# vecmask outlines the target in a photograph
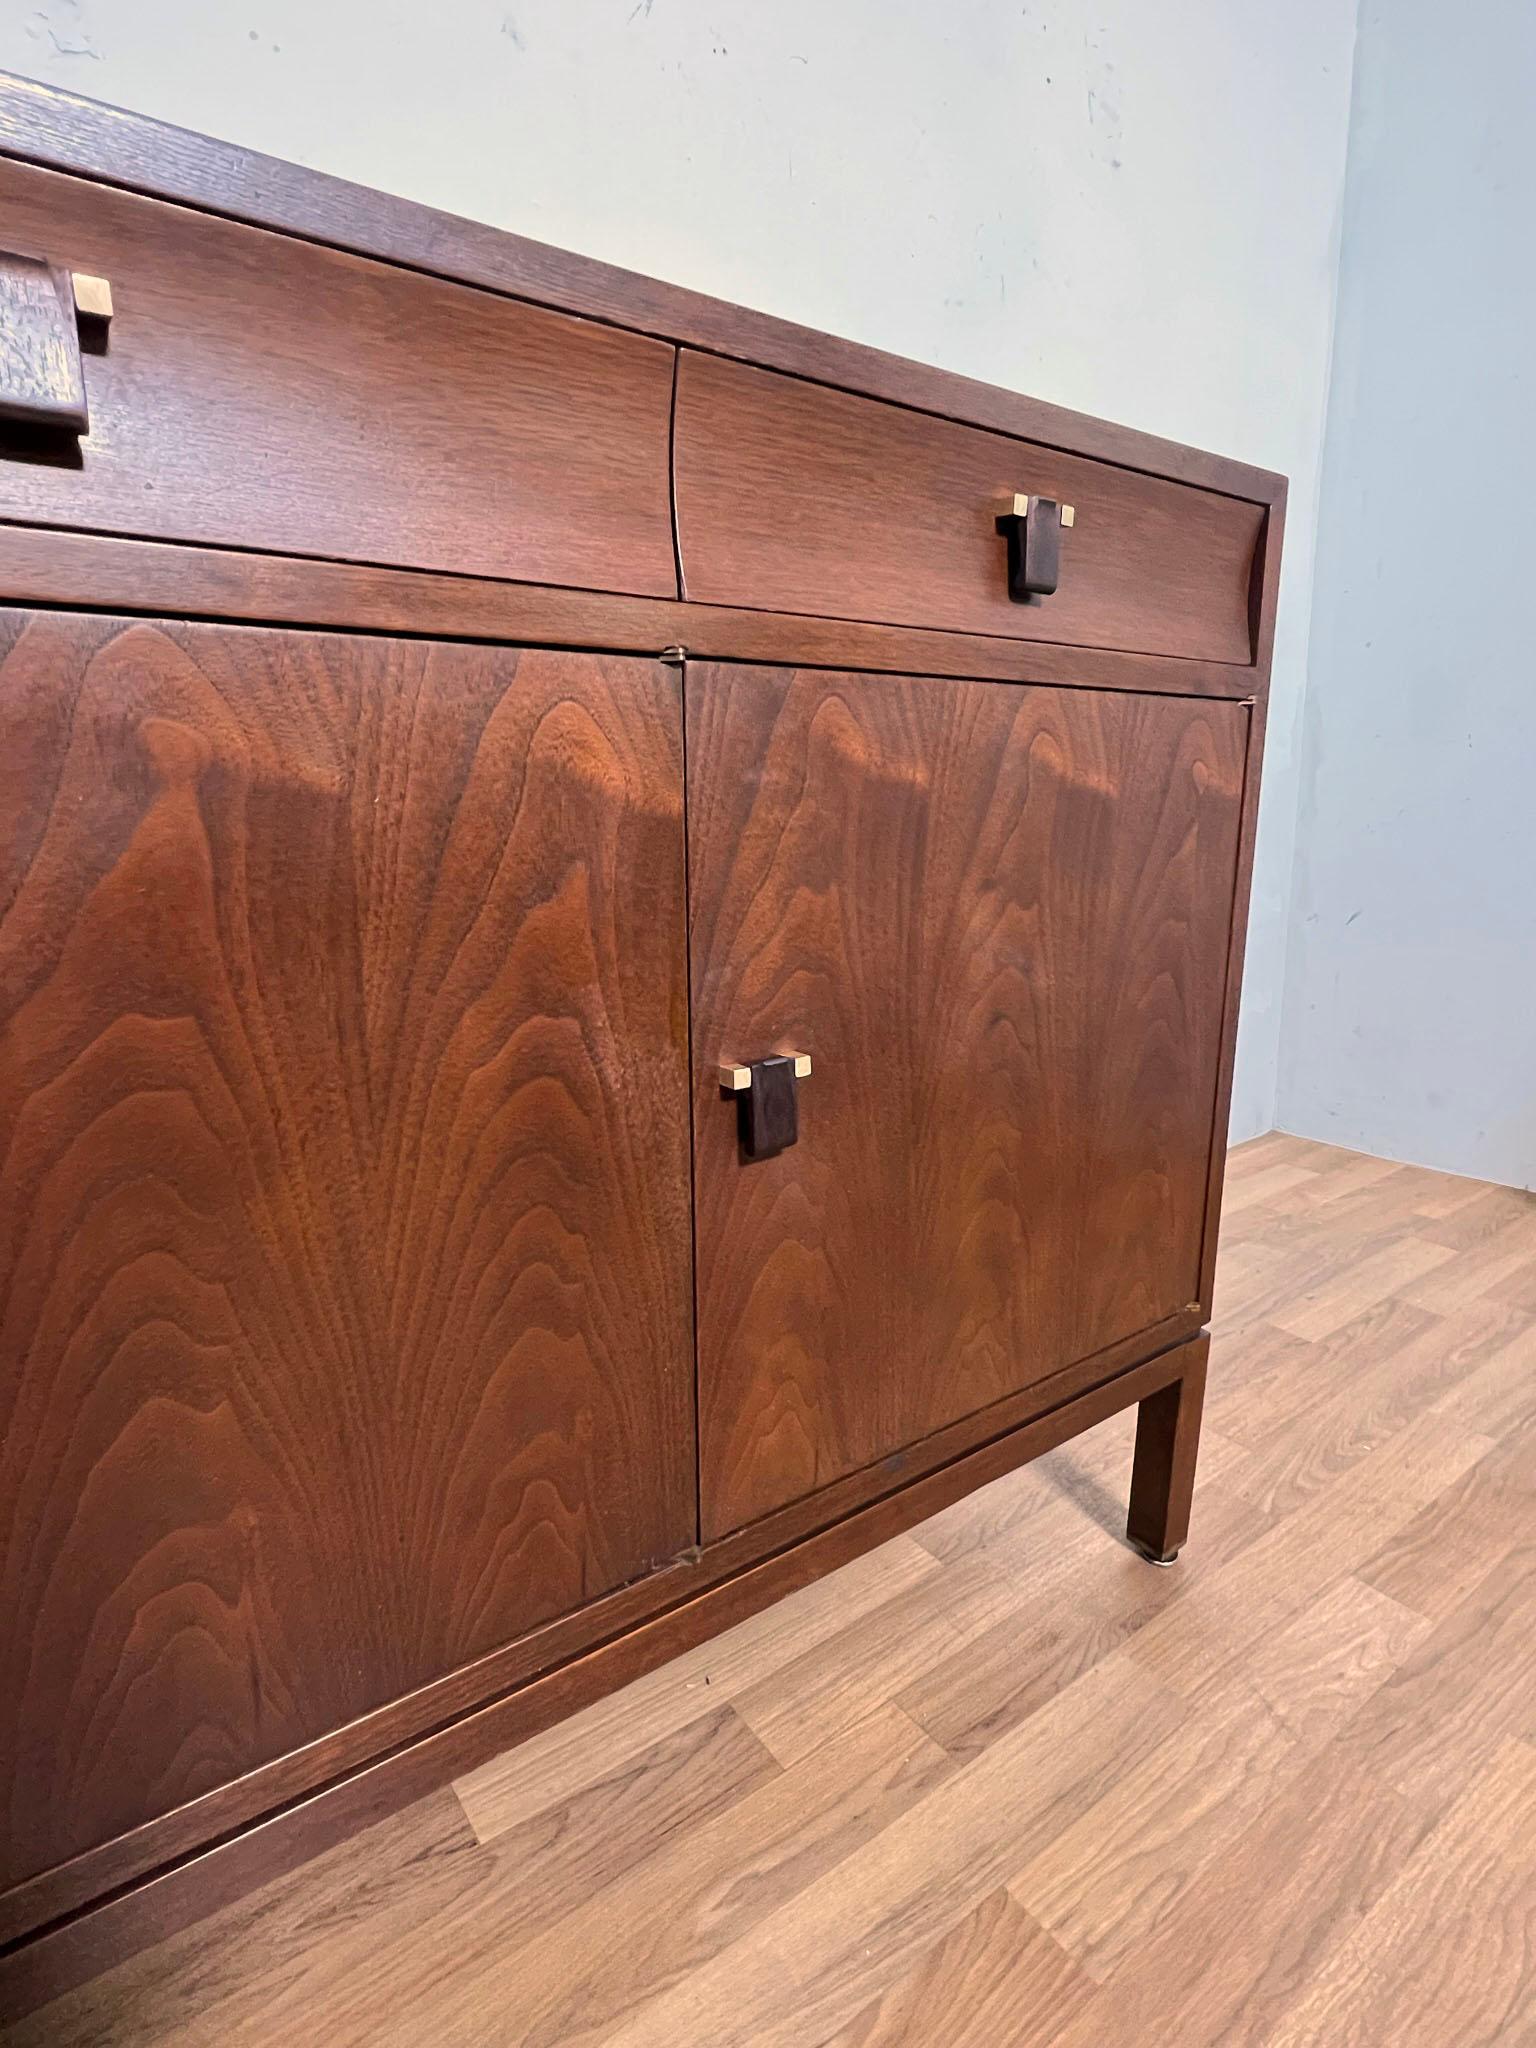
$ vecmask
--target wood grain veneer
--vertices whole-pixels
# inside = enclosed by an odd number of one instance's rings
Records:
[[[1250,587],[1264,515],[1261,507],[685,350],[679,361],[675,458],[679,549],[685,593],[694,600],[1239,663],[1251,662]],[[1019,490],[1074,503],[1077,523],[1063,538],[1060,584],[1054,596],[1023,605],[1009,599],[1005,545],[995,520]]]
[[[688,673],[690,918],[694,1028],[702,1529],[716,1537],[1185,1308],[1196,1299],[1219,1047],[1219,999],[1232,905],[1247,717],[1244,707],[1094,693],[690,664]],[[772,1159],[743,1163],[715,1064],[776,1050],[809,1051],[799,1143]]]
[[[676,595],[666,464],[674,352],[662,344],[0,158],[0,215],[7,241],[109,276],[117,304],[108,347],[86,361],[91,433],[50,460],[8,460],[0,439],[0,516],[144,536],[441,569],[646,594]]]
[[[1190,1501],[1286,486],[1271,474],[880,354],[19,81],[0,78],[0,192],[7,248],[110,279],[117,316],[84,357],[91,432],[0,429],[0,774],[0,1820],[0,1981],[22,2003],[221,1902],[705,1639],[1124,1406],[1140,1405],[1131,1534],[1158,1555],[1182,1542]],[[794,1149],[744,1170],[705,1084],[726,1037],[791,1029],[816,1056]],[[748,1727],[791,1769],[838,1737],[833,1686],[803,1728],[773,1686],[663,1749],[747,1798],[775,1783]],[[1059,596],[1010,606],[991,500],[1023,487],[1077,502]],[[621,1770],[556,1831],[588,1847],[647,1820]],[[951,1636],[989,1637],[1002,1590],[985,1567],[956,1577]],[[991,1959],[1018,1917],[995,1885],[978,1952]],[[467,1872],[439,1830],[429,1858],[450,1888]],[[1003,1788],[960,1829],[983,1853]],[[546,1824],[500,1828],[539,1860]]]
[[[683,963],[681,736],[677,675],[654,663],[74,617],[6,615],[0,631],[0,1597],[9,1649],[0,1663],[0,1751],[8,1761],[2,1877],[13,1886],[349,1721],[665,1560],[694,1535]]]
[[[1126,1371],[859,1507],[793,1545],[724,1572],[714,1558],[728,1549],[717,1545],[669,1573],[655,1613],[501,1696],[488,1699],[396,1751],[383,1746],[377,1759],[279,1807],[254,1825],[157,1870],[142,1885],[114,1894],[84,1870],[73,1887],[37,1888],[37,1906],[51,1900],[56,1920],[37,1910],[27,1923],[35,1938],[0,1945],[0,2015],[27,2009],[145,1942],[189,1923],[444,1782],[545,1729],[905,1530],[920,1520],[1171,1382],[1206,1355],[1203,1335]]]
[[[14,2029],[15,2048],[157,2048],[162,2041],[516,2039],[536,2048],[614,2037],[702,2048],[728,2041],[997,2044],[1020,2026],[1064,2048],[1156,2041],[1196,2048],[1523,2040],[1536,1996],[1529,1721],[1536,1572],[1531,1532],[1535,1326],[1498,1294],[1477,1230],[1523,1228],[1524,1283],[1536,1272],[1536,1204],[1527,1196],[1275,1135],[1234,1152],[1195,1535],[1178,1571],[1154,1575],[1125,1553],[1109,1527],[1131,1453],[1129,1416],[1106,1422],[782,1603],[358,1838],[52,2004]],[[1419,1334],[1406,1375],[1380,1305],[1329,1338],[1277,1345],[1238,1284],[1255,1256],[1267,1260],[1270,1308],[1289,1319],[1311,1291],[1319,1259],[1368,1262],[1389,1232],[1430,1245],[1456,1240],[1443,1313],[1431,1321],[1393,1296]],[[758,1713],[767,1698],[807,1752],[686,1832],[667,1825],[670,1810],[697,1812],[721,1781],[720,1712]],[[1001,1605],[992,1627],[958,1644],[941,1594],[952,1571],[958,1593],[990,1574]],[[1259,1467],[1290,1465],[1303,1485],[1274,1497]],[[611,1863],[592,1861],[593,1823],[607,1812]],[[1177,1620],[1179,1657],[1139,1653]],[[1286,1383],[1331,1388],[1328,1402],[1285,1402]],[[551,1926],[542,1909],[580,1888],[587,1896]]]

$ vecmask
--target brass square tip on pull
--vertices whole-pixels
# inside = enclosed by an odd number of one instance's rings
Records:
[[[1061,534],[1075,523],[1075,508],[1043,494],[1015,493],[1011,499],[1011,510],[998,515],[995,528],[1007,541],[1008,595],[1013,602],[1033,604],[1056,593],[1061,573]]]
[[[74,271],[71,276],[76,315],[83,320],[110,323],[113,317],[113,303],[110,282],[104,278]]]
[[[798,1082],[810,1074],[812,1063],[808,1053],[775,1052],[748,1063],[722,1062],[717,1070],[722,1092],[735,1098],[740,1156],[745,1161],[765,1160],[796,1144],[798,1137]]]
[[[719,1084],[723,1092],[737,1094],[748,1090],[752,1087],[753,1076],[750,1066],[729,1062],[722,1062],[718,1069]],[[809,1077],[812,1071],[812,1060],[810,1055],[805,1053],[795,1053],[787,1056],[794,1060],[794,1075],[797,1080]]]
[[[1033,498],[1029,494],[1017,493],[1012,496],[1008,517],[1028,518]],[[1075,525],[1075,507],[1064,503],[1059,505],[1059,522],[1062,527],[1071,528]]]

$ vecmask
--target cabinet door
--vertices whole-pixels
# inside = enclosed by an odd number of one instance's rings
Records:
[[[702,1527],[713,1538],[1040,1381],[1196,1300],[1249,711],[1236,703],[985,683],[697,666],[687,677]],[[774,1156],[746,1161],[714,1064],[789,1051],[811,1054],[812,1074],[799,1085],[799,1141]]]
[[[295,1747],[640,1573],[694,1539],[680,701],[676,673],[640,660],[241,628],[0,614],[0,1759],[0,1878],[20,1880]]]

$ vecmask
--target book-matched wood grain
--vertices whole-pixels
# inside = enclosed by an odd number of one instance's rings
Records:
[[[687,691],[703,1528],[714,1537],[881,1458],[1191,1303],[1197,1292],[1247,714],[1246,707],[1038,689],[690,664]],[[797,1145],[774,1158],[744,1164],[714,1063],[777,1050],[810,1052]]]
[[[485,1667],[502,1665],[500,1651],[349,1725],[5,1896],[5,1931],[44,1930],[0,1952],[0,2003],[25,2011],[151,1940],[171,1934],[444,1783],[564,1720],[911,1527],[923,1518],[1134,1403],[1186,1369],[1192,1344],[1176,1346],[938,1466],[838,1514],[786,1547],[728,1542],[694,1551],[622,1590],[639,1596],[614,1634],[600,1624],[610,1605],[601,1600],[567,1620],[582,1625],[528,1675],[523,1652],[565,1629],[537,1630],[511,1647],[524,1676],[493,1691],[484,1682]],[[103,1891],[146,1870],[153,1874],[103,1900]],[[526,1782],[514,1768],[510,1790],[514,1808]],[[783,1630],[789,1640],[803,1633],[797,1616]],[[235,1831],[204,1847],[221,1825]]]
[[[5,243],[109,277],[117,306],[108,346],[85,366],[92,427],[75,465],[11,460],[0,441],[0,517],[137,535],[665,596],[676,595],[667,462],[674,351],[665,344],[0,158],[0,213]]]
[[[675,457],[679,549],[685,594],[696,601],[1240,663],[1255,659],[1250,597],[1265,515],[1261,507],[685,349],[679,360]],[[994,524],[1017,491],[1072,502],[1077,523],[1063,535],[1060,586],[1050,598],[1023,605],[1009,599],[1005,545]]]
[[[1387,1445],[1322,1475],[1306,1498],[1228,1495],[1251,1459],[1308,1420],[1273,1411],[1253,1448],[1220,1438],[1180,1567],[1151,1573],[1104,1527],[1130,1459],[1130,1413],[953,1505],[905,1539],[785,1602],[456,1786],[487,1825],[478,1843],[450,1792],[426,1802],[39,2012],[6,2037],[20,2048],[149,2048],[321,2038],[336,2045],[517,2040],[528,2048],[697,2048],[1048,2041],[1055,2048],[1175,2041],[1182,2048],[1465,2048],[1469,2040],[1523,2044],[1533,2003],[1530,1669],[1532,1326],[1448,1385],[1409,1373]],[[1236,1154],[1229,1190],[1278,1165],[1291,1169],[1233,1216],[1234,1246],[1278,1241],[1285,1293],[1305,1294],[1316,1249],[1341,1239],[1374,1249],[1388,1210],[1408,1237],[1438,1226],[1413,1200],[1435,1177],[1400,1168],[1375,1214],[1351,1203],[1373,1180],[1349,1154],[1275,1137]],[[940,1593],[950,1571],[963,1590],[981,1564],[1014,1603],[982,1639],[1001,1684],[1006,1641],[1021,1696],[1004,1714],[956,1644]],[[778,1672],[785,1728],[798,1691],[825,1737],[780,1771],[721,1730]],[[1212,1385],[1263,1391],[1277,1365],[1263,1325],[1217,1326]],[[937,1716],[913,1686],[872,1702],[897,1632],[923,1639],[946,1706]],[[1135,1643],[1180,1614],[1183,1653],[1148,1682]],[[1348,1360],[1328,1339],[1285,1341],[1293,1366],[1315,1354],[1344,1395]],[[1367,1578],[1394,1557],[1416,1568],[1384,1591],[1351,1569],[1364,1541],[1377,1547]],[[1451,1567],[1444,1584],[1421,1561],[1432,1517]],[[1367,1443],[1378,1434],[1378,1389],[1362,1385]],[[844,1672],[848,1712],[837,1716],[822,1680]],[[1467,1478],[1445,1451],[1466,1430]],[[1475,1242],[1458,1250],[1478,1301]]]
[[[693,1536],[680,704],[676,672],[644,661],[52,615],[5,615],[0,637],[0,1703],[5,1881],[12,1885],[302,1745],[653,1566]]]
[[[84,369],[91,433],[49,450],[0,428],[0,597],[144,617],[20,620],[6,630],[0,697],[0,1585],[0,1740],[19,1767],[5,1790],[0,1937],[56,1923],[14,1961],[35,1996],[62,1955],[83,1969],[434,1785],[1144,1393],[1160,1415],[1204,1309],[1257,780],[1254,722],[1268,685],[1282,480],[820,336],[16,80],[0,80],[0,200],[7,248],[111,278],[118,319]],[[803,741],[771,747],[760,811],[752,742],[704,759],[705,808],[732,849],[715,922],[748,935],[733,1025],[769,1022],[759,969],[831,1015],[804,1114],[830,1113],[781,1200],[728,1216],[735,1276],[710,1294],[745,1432],[698,1528],[690,1320],[681,735],[677,677],[646,662],[507,651],[529,641],[886,671],[890,686],[835,675]],[[992,514],[1018,488],[1066,495],[1080,514],[1059,599],[1009,605]],[[507,1819],[539,1774],[525,1768],[494,1796],[506,1850],[534,1867],[629,1823],[628,1766],[575,1804]],[[641,1818],[701,1769],[736,1795],[762,1761],[713,1704],[676,1742],[641,1745]],[[740,1713],[797,1769],[838,1735],[837,1687],[796,1715],[794,1676],[744,1689]],[[1008,1583],[984,1567],[950,1579],[949,1640],[1006,1625]],[[729,896],[761,846],[799,743],[812,787],[745,910]],[[1137,1497],[1167,1535],[1188,1491],[1150,1432]],[[902,1638],[868,1661],[856,1712],[927,1666]],[[670,488],[674,394],[687,595],[679,592]],[[542,1895],[546,1919],[586,1882],[580,1857]],[[918,1999],[949,1998],[944,1932]],[[271,631],[160,625],[159,617],[243,618]],[[312,632],[317,627],[428,636],[397,645]],[[926,1587],[887,1620],[922,1634]],[[830,1376],[794,1360],[831,1337]]]

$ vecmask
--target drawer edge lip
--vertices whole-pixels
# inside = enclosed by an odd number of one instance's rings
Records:
[[[210,138],[49,85],[0,71],[0,154],[545,307],[872,397],[1265,505],[1284,503],[1288,480],[1276,472],[1075,411],[813,329],[411,201]]]
[[[151,562],[151,553],[191,566],[194,561],[226,565],[225,601],[237,602],[232,585],[242,569],[249,575],[253,565],[288,565],[295,571],[336,571],[364,577],[410,579],[442,588],[536,591],[578,599],[680,604],[676,589],[675,549],[666,528],[662,530],[671,569],[649,588],[621,588],[614,585],[587,585],[372,560],[365,557],[312,553],[250,543],[178,538],[20,516],[0,510],[0,550],[12,535],[36,535],[40,541],[89,544],[140,551],[135,558],[142,566]],[[24,601],[6,596],[7,554],[0,552],[0,604]],[[84,596],[63,600],[86,609],[101,609],[100,602]],[[74,586],[84,592],[88,579],[82,575]],[[42,581],[51,580],[47,570],[35,570]],[[57,578],[62,588],[68,582],[67,572]],[[443,637],[478,638],[471,633]]]
[[[719,614],[751,613],[767,619],[801,621],[811,627],[881,630],[901,634],[937,635],[953,641],[1013,645],[1023,649],[1047,649],[1058,655],[1124,659],[1182,666],[1190,670],[1219,669],[1237,675],[1253,676],[1257,660],[1227,661],[1216,655],[1180,654],[1164,649],[1119,646],[1099,641],[1077,641],[1020,635],[986,634],[961,627],[937,625],[919,626],[877,617],[861,617],[841,612],[788,611],[742,599],[731,602],[721,596],[684,600],[699,610]]]
[[[1042,1431],[1059,1443],[1138,1397],[1112,1398],[1123,1382],[1132,1386],[1201,1335],[1202,1314],[1195,1305],[922,1440],[899,1475],[873,1466],[710,1544],[686,1551],[649,1574],[327,1734],[124,1834],[14,1884],[0,1896],[0,1975],[12,1954],[219,1848],[273,1824],[318,1799],[545,1686],[558,1685],[562,1674],[651,1630],[708,1596],[724,1597],[756,1575],[786,1569],[795,1556],[858,1534],[882,1514],[899,1518],[921,1488],[938,1486]],[[921,1505],[899,1525],[907,1527],[938,1509]],[[1002,1470],[1039,1454],[1026,1448]],[[984,1480],[962,1483],[954,1498]],[[1073,1411],[1097,1410],[1078,1422]]]
[[[1043,640],[1005,639],[946,628],[902,626],[716,604],[661,594],[616,592],[112,534],[0,517],[0,607],[56,609],[450,640],[565,646],[617,653],[654,654],[680,647],[688,660],[792,665],[857,672],[1140,692],[1246,704],[1263,695],[1268,677],[1263,663],[1233,663]]]

